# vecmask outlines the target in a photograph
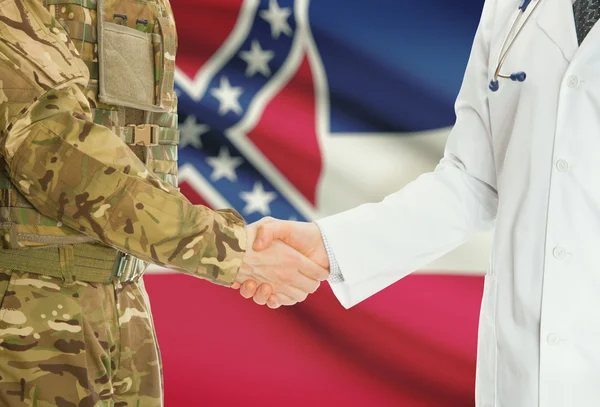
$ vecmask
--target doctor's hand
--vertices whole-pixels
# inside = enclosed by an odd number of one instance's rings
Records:
[[[255,298],[255,302],[264,306],[270,296],[276,296],[277,305],[292,305],[305,300],[309,294],[315,292],[321,282],[327,279],[329,274],[328,270],[305,256],[298,251],[280,241],[273,241],[274,237],[267,241],[272,234],[269,229],[259,232],[262,223],[258,222],[246,227],[248,247],[243,259],[243,264],[239,271],[233,288],[238,288],[243,284],[248,283],[256,287],[260,284],[266,287],[259,291],[264,294],[264,290],[268,288],[268,295]],[[258,232],[262,236],[259,243],[256,239]],[[256,246],[260,250],[253,250]]]
[[[327,271],[328,278],[329,261],[319,228],[315,223],[285,221],[266,217],[250,226],[258,228],[252,249],[259,252],[267,251],[274,245],[284,243],[293,248]],[[271,308],[277,308],[282,305],[287,305],[287,299],[267,283],[256,281],[250,278],[242,284],[240,292],[244,298],[254,298],[254,301],[260,304],[266,304]]]

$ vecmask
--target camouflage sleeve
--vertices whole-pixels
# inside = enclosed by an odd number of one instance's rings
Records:
[[[151,174],[125,143],[105,127],[92,123],[89,104],[82,91],[88,80],[88,72],[62,28],[40,4],[39,0],[8,0],[0,2],[0,150],[7,163],[11,179],[18,188],[41,213],[143,260],[208,279],[221,285],[232,285],[241,264],[246,244],[246,235],[242,218],[233,210],[213,211],[206,207],[193,205],[180,193]]]

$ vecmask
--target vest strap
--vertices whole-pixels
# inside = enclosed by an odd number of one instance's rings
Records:
[[[75,261],[74,250],[73,246],[58,247],[59,253],[59,260],[61,264],[60,272],[65,283],[65,285],[73,285],[77,280],[75,269]]]

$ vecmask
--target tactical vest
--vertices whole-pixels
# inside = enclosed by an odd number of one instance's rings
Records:
[[[107,127],[127,144],[152,172],[164,181],[177,188],[177,146],[179,139],[176,110],[177,98],[174,89],[174,69],[177,40],[173,16],[168,0],[43,0],[46,8],[65,29],[89,69],[90,81],[85,92],[92,109],[94,123]],[[39,213],[17,190],[10,180],[6,172],[0,172],[0,212],[1,244],[4,249],[14,249],[22,247],[67,245],[90,242],[96,240]]]

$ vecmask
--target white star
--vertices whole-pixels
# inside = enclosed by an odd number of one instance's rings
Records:
[[[271,214],[269,204],[276,199],[277,195],[275,192],[266,192],[261,182],[255,182],[252,192],[241,192],[240,197],[247,203],[243,211],[246,215],[256,212],[260,212],[264,216]]]
[[[227,178],[229,181],[233,182],[237,180],[237,175],[235,171],[236,168],[243,163],[243,159],[240,157],[233,157],[231,156],[227,147],[221,147],[218,157],[208,157],[207,162],[213,169],[211,176],[211,180],[216,181],[222,178]]]
[[[261,18],[262,18],[270,24],[271,28],[272,37],[277,39],[283,31],[286,36],[291,36],[292,30],[287,21],[287,20],[291,13],[291,8],[280,8],[276,0],[270,0],[268,10],[262,10],[260,13]]]
[[[259,71],[263,76],[268,77],[272,74],[268,63],[274,56],[274,52],[269,50],[263,50],[257,40],[253,40],[250,51],[240,51],[240,57],[248,64],[245,73],[247,77],[252,77]]]
[[[196,118],[192,115],[188,115],[184,123],[180,127],[180,138],[179,147],[182,148],[186,147],[187,145],[191,145],[198,149],[202,148],[201,136],[209,131],[209,127],[207,125],[196,122]]]
[[[242,87],[232,87],[228,79],[223,76],[220,80],[220,84],[219,88],[213,88],[210,92],[220,103],[218,112],[222,116],[226,114],[230,111],[234,111],[238,115],[244,111],[239,103],[239,98],[243,92]]]

